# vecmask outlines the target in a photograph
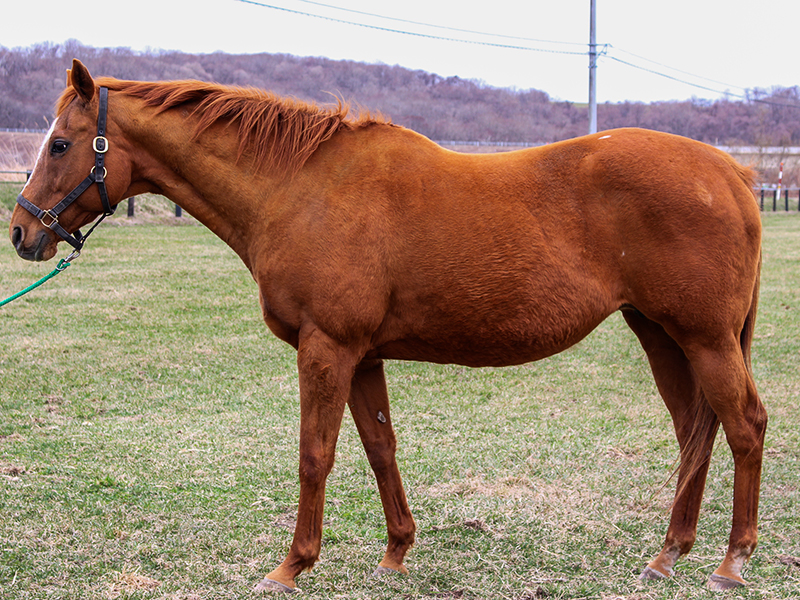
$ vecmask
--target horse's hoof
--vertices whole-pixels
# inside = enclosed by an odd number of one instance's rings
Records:
[[[370,576],[375,578],[387,575],[398,575],[402,572],[383,566],[378,566],[375,571]]]
[[[670,576],[657,570],[650,567],[651,566],[646,566],[645,568],[639,576],[639,581],[649,581],[656,580],[665,579]]]
[[[268,578],[264,578],[254,589],[255,592],[266,592],[285,593],[287,594],[299,592],[299,588],[294,588]]]
[[[712,574],[709,579],[707,587],[713,591],[723,591],[743,587],[747,584],[743,581],[741,581],[720,575]]]

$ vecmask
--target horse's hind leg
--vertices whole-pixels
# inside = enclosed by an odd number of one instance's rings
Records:
[[[733,455],[734,463],[733,518],[727,553],[722,563],[711,576],[709,586],[713,589],[726,589],[744,584],[740,570],[757,545],[757,519],[764,438],[767,424],[767,414],[758,396],[751,374],[743,356],[739,341],[733,335],[714,344],[687,346],[687,352],[709,403],[719,418]]]
[[[626,321],[637,336],[646,352],[659,391],[672,417],[681,452],[681,461],[676,492],[670,521],[664,545],[659,555],[649,563],[641,575],[640,579],[656,579],[672,575],[674,566],[679,557],[689,552],[695,541],[697,526],[711,452],[718,426],[718,421],[702,394],[696,375],[684,352],[660,325],[648,319],[636,310],[624,310],[623,314]]]
[[[357,367],[350,393],[349,406],[370,463],[376,478],[387,524],[388,542],[386,553],[375,574],[383,573],[388,570],[408,573],[403,564],[404,556],[414,542],[415,524],[408,506],[402,482],[395,458],[396,441],[389,410],[389,403],[382,361],[366,361]]]

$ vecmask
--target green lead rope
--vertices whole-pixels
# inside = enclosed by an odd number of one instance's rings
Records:
[[[4,300],[0,301],[0,308],[40,286],[50,279],[54,277],[65,270],[71,265],[70,260],[72,256],[64,259],[61,259],[55,269],[50,273],[31,285],[19,292]]]

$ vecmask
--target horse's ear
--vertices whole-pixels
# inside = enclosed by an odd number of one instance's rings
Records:
[[[78,95],[84,102],[89,103],[93,97],[95,92],[95,85],[91,75],[86,67],[77,59],[73,59],[72,69],[68,70],[68,84],[74,88]]]

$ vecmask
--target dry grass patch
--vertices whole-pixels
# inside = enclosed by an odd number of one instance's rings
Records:
[[[115,600],[121,597],[143,590],[154,590],[160,586],[161,582],[149,577],[142,575],[136,571],[130,572],[124,571],[112,574],[113,580],[110,588],[105,592],[104,597],[110,600]]]
[[[542,488],[549,488],[551,492],[555,487],[541,482],[534,483],[530,478],[513,476],[494,481],[487,481],[483,475],[473,475],[463,479],[449,481],[435,484],[421,490],[419,492],[432,497],[446,498],[451,497],[477,496],[521,499],[519,498],[533,498],[537,496],[541,499],[548,496],[548,491]]]
[[[17,478],[21,475],[25,474],[27,470],[25,467],[17,465],[0,463],[0,475],[7,478]]]

